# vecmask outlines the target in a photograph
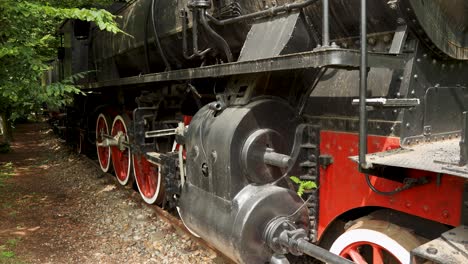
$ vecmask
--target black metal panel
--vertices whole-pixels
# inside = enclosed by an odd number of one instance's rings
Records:
[[[439,111],[432,111],[429,105],[426,107],[426,95],[429,89],[435,87],[467,87],[468,83],[468,75],[460,73],[468,71],[468,63],[459,61],[443,61],[436,57],[430,55],[429,51],[424,45],[418,44],[416,47],[414,61],[412,68],[404,77],[403,81],[407,86],[407,91],[404,98],[419,98],[421,102],[419,106],[403,110],[402,133],[401,132],[402,143],[407,144],[414,143],[418,138],[418,142],[424,141],[425,136],[424,125],[429,124],[424,120],[426,113],[426,109],[434,113],[427,115],[427,116],[434,120],[442,120],[447,117],[447,113],[454,112],[448,108],[441,107],[444,103],[441,98],[431,95],[428,98],[436,105],[440,105]],[[439,126],[440,133],[444,133],[453,132],[452,127],[447,127]],[[455,100],[466,100],[464,95],[459,94],[459,99],[452,98],[452,102]],[[461,130],[461,122],[457,125]],[[463,105],[459,101],[456,105]],[[462,89],[457,92],[467,91]]]
[[[468,89],[464,87],[432,87],[426,90],[425,103],[424,126],[426,129],[430,127],[430,134],[436,134],[453,131],[459,131],[462,127],[462,113],[468,110]]]

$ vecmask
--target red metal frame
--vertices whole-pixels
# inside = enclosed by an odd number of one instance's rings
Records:
[[[465,180],[459,177],[443,175],[439,186],[436,181],[437,174],[431,172],[408,170],[411,177],[420,177],[425,176],[430,178],[430,183],[412,188],[392,196],[383,196],[375,193],[367,186],[364,175],[358,172],[358,165],[348,157],[358,155],[358,135],[350,133],[329,131],[321,131],[320,153],[333,156],[333,163],[325,169],[321,167],[320,176],[320,204],[318,234],[320,238],[330,223],[344,213],[356,208],[374,206],[392,209],[453,226],[459,225],[461,215],[463,188]],[[398,137],[368,136],[368,153],[378,152],[398,148],[400,144]],[[400,186],[400,183],[386,179],[371,176],[371,181],[377,189],[384,191],[390,191]]]

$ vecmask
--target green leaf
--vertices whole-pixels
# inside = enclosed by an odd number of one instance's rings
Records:
[[[312,181],[305,181],[307,182],[303,182],[302,185],[306,191],[307,190],[316,189],[317,187],[316,183]]]
[[[301,181],[298,177],[294,176],[290,176],[290,178],[294,183],[299,184],[301,183]]]
[[[298,184],[298,188],[297,193],[301,198],[305,190],[307,190],[316,189],[317,187],[316,183],[312,181],[303,181],[298,178],[299,177],[294,176],[290,176],[291,181],[292,181],[297,184]]]

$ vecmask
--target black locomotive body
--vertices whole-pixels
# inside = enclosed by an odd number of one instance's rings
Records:
[[[253,0],[138,0],[114,5],[110,8],[121,17],[120,26],[128,35],[102,32],[96,27],[74,21],[64,23],[65,55],[58,63],[62,77],[87,70],[88,76],[80,81],[87,96],[78,96],[68,112],[70,140],[80,146],[80,151],[95,152],[103,172],[114,172],[121,185],[134,184],[145,201],[177,210],[189,230],[211,243],[233,260],[240,263],[287,263],[285,256],[305,254],[326,262],[421,263],[428,260],[443,263],[467,261],[467,249],[459,246],[467,237],[467,169],[468,45],[467,1],[377,0],[302,0]]]

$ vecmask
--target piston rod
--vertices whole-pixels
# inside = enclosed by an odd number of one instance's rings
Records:
[[[302,252],[326,263],[341,264],[348,264],[355,263],[350,261],[332,253],[316,245],[312,244],[307,241],[303,239],[299,239],[297,242],[297,249]]]

